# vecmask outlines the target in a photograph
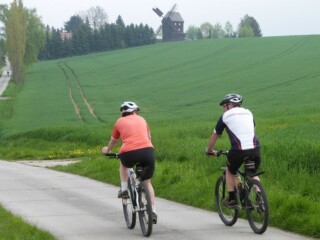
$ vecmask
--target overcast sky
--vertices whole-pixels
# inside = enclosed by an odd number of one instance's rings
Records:
[[[235,31],[242,17],[247,14],[255,18],[260,26],[263,36],[305,35],[312,34],[320,34],[320,0],[23,0],[24,6],[28,8],[33,8],[37,9],[37,14],[41,17],[44,24],[58,28],[63,28],[64,24],[72,16],[81,11],[84,11],[92,7],[99,6],[103,8],[106,12],[110,23],[114,23],[120,14],[126,25],[133,24],[147,24],[156,31],[162,20],[152,10],[153,7],[158,7],[162,12],[166,13],[175,4],[177,4],[177,10],[181,15],[185,23],[185,30],[191,25],[199,27],[203,22],[208,22],[213,25],[219,22],[224,27],[228,20],[233,26]],[[1,0],[0,4],[10,4],[13,0]]]

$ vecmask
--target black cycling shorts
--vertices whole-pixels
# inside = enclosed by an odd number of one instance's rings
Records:
[[[131,151],[122,153],[120,154],[120,158],[121,162],[124,166],[128,168],[132,168],[134,166],[143,167],[142,178],[140,179],[145,180],[147,180],[152,178],[155,168],[155,164],[154,149],[151,147],[147,147],[149,148],[145,148]]]
[[[250,173],[255,174],[260,165],[261,160],[260,155],[260,148],[255,148],[257,149],[239,150],[230,150],[227,155],[227,166],[230,172],[235,175],[237,171],[241,166],[243,163],[245,158],[249,157],[253,157],[254,162],[255,164],[254,165],[255,169],[252,169]]]

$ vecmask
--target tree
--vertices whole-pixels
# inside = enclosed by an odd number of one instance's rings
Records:
[[[203,35],[201,29],[199,28],[198,27],[196,35],[196,39],[201,40],[199,39],[203,39]]]
[[[245,37],[254,37],[254,33],[252,28],[248,26],[245,26],[241,28],[240,29],[238,33],[238,35],[240,38]]]
[[[210,22],[206,22],[202,24],[201,23],[200,29],[202,33],[202,37],[205,38],[211,38],[212,36],[213,28],[212,24],[208,23]]]
[[[7,22],[8,10],[8,6],[4,4],[0,4],[0,66],[5,64],[6,48],[5,37],[6,39],[5,29],[4,25],[5,26]],[[3,26],[1,26],[1,24],[2,22]]]
[[[212,31],[212,38],[223,38],[225,34],[225,33],[220,23],[217,23],[213,26]]]
[[[15,83],[18,83],[22,81],[24,77],[24,66],[23,62],[25,52],[26,42],[26,33],[27,27],[26,22],[27,18],[23,7],[22,0],[14,0],[10,8],[8,16],[8,20],[6,26],[7,44],[7,48],[9,60],[11,64],[12,70],[12,78]]]
[[[0,38],[0,66],[3,66],[5,63],[6,49],[5,44],[6,46],[5,41],[5,40]]]
[[[85,11],[79,13],[79,17],[80,15],[83,21],[85,21],[87,18],[89,21],[90,26],[94,29],[98,29],[106,23],[108,22],[108,16],[104,9],[98,6],[94,7],[92,7],[89,9]]]
[[[252,30],[254,38],[255,37],[261,37],[262,35],[260,27],[257,21],[252,17],[248,15],[245,15],[244,18],[242,18],[239,24],[238,30],[239,34],[239,38],[240,36],[240,32],[249,32],[249,30],[247,29],[241,29],[244,28],[251,28]]]
[[[198,38],[198,34],[199,30],[201,33],[201,30],[197,27],[193,25],[190,25],[186,31],[186,38],[190,40],[197,40]]]
[[[84,22],[80,16],[76,15],[75,15],[71,17],[69,21],[65,22],[64,27],[67,32],[73,32],[79,28]]]
[[[27,29],[26,44],[24,58],[24,64],[27,66],[31,65],[32,63],[37,61],[39,53],[44,46],[45,44],[45,28],[41,21],[41,19],[36,15],[36,11],[35,9],[29,10],[25,10],[27,22]]]
[[[117,18],[116,22],[117,28],[117,37],[118,47],[122,48],[126,47],[125,40],[125,25],[123,20],[121,16],[119,15]]]
[[[79,55],[86,54],[90,52],[90,44],[89,39],[90,41],[90,35],[91,31],[90,26],[84,23],[85,24],[81,24],[81,25],[78,29],[73,32],[72,43],[72,51],[74,55]]]
[[[3,25],[1,26],[0,24],[0,39],[5,38],[6,33],[5,32],[5,25],[6,25],[9,12],[8,7],[6,4],[0,4],[0,23],[1,21]]]
[[[224,27],[225,33],[225,37],[229,38],[233,37],[234,33],[233,30],[233,26],[232,25],[228,20],[225,25],[225,29]]]

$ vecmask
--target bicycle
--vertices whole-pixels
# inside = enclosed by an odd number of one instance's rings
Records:
[[[129,229],[134,229],[136,224],[136,214],[138,211],[140,225],[142,233],[145,237],[149,237],[151,235],[153,226],[153,220],[152,215],[153,215],[150,195],[148,187],[145,182],[141,180],[141,176],[143,171],[143,167],[136,166],[135,169],[131,168],[128,169],[129,173],[128,182],[128,187],[129,199],[122,199],[123,211],[126,224]],[[115,158],[119,159],[119,153],[107,153],[105,155],[111,158]]]
[[[260,181],[251,178],[260,175],[265,172],[259,172],[252,174],[250,170],[254,169],[254,162],[251,156],[244,160],[243,171],[239,170],[238,169],[237,174],[240,179],[239,183],[235,187],[236,196],[238,205],[227,208],[223,203],[223,199],[227,197],[228,191],[226,185],[226,167],[222,167],[223,174],[217,179],[215,187],[215,201],[217,210],[221,220],[225,225],[230,226],[234,225],[238,219],[240,210],[245,210],[249,224],[253,231],[258,234],[263,234],[267,229],[269,221],[269,207],[266,192]],[[218,152],[217,157],[228,154],[222,150]]]

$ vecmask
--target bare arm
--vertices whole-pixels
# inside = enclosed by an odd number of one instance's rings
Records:
[[[117,143],[118,139],[114,139],[112,136],[109,141],[108,145],[102,148],[102,153],[106,153],[105,154],[110,152],[115,145]]]
[[[216,153],[216,150],[215,152],[214,147],[217,141],[220,136],[214,132],[211,136],[207,147],[207,152],[210,153]]]

